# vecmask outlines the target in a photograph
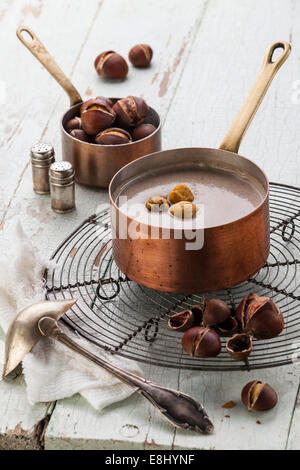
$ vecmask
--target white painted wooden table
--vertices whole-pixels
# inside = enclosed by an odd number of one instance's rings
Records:
[[[53,143],[60,159],[59,119],[68,105],[68,99],[56,83],[16,38],[15,31],[20,24],[28,25],[35,31],[85,98],[101,94],[111,96],[142,95],[161,114],[163,122],[163,147],[201,146],[216,147],[220,143],[236,113],[251,87],[268,46],[278,40],[290,41],[294,50],[274,81],[241,147],[241,153],[251,158],[263,167],[271,180],[300,186],[300,97],[297,92],[300,78],[300,0],[292,0],[138,0],[64,0],[0,0],[0,38],[2,46],[0,56],[0,133],[1,147],[0,170],[0,239],[9,238],[13,225],[18,217],[39,248],[49,256],[58,243],[86,216],[95,212],[99,203],[107,201],[107,191],[77,187],[77,211],[62,217],[51,212],[48,196],[40,197],[33,193],[29,160],[29,147],[39,139]],[[53,403],[31,405],[27,401],[26,390],[21,377],[8,383],[0,382],[0,448],[38,448],[42,445],[49,449],[300,449],[299,367],[294,366],[248,373],[217,373],[181,372],[143,365],[145,376],[190,394],[202,402],[214,421],[216,429],[213,435],[205,436],[174,430],[151,406],[136,395],[99,413],[95,412],[83,399],[77,396]],[[130,70],[127,80],[121,83],[112,83],[99,79],[93,68],[93,59],[102,50],[114,49],[126,56],[131,46],[139,42],[150,43],[154,50],[153,66],[146,70]],[[245,383],[254,378],[270,382],[279,393],[280,403],[273,411],[260,415],[248,413],[240,402],[240,390]],[[230,410],[223,410],[222,403],[234,399],[238,405]]]

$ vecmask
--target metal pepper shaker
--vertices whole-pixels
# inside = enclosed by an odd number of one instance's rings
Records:
[[[51,165],[55,160],[55,155],[54,148],[49,144],[40,142],[33,145],[31,149],[31,159],[32,169],[33,187],[34,191],[38,194],[47,194],[50,192],[49,177],[49,169]]]
[[[75,208],[75,172],[70,162],[64,161],[56,161],[50,166],[49,175],[50,182],[51,202],[51,207],[55,212],[60,213],[65,213],[73,211]]]

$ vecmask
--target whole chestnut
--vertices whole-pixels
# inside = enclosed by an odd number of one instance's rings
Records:
[[[70,133],[73,129],[81,129],[82,127],[81,118],[76,116],[68,121],[65,126],[66,131]]]
[[[108,128],[101,132],[95,137],[95,141],[97,144],[108,145],[117,145],[130,143],[132,140],[131,136],[126,130],[117,128]]]
[[[245,361],[247,357],[251,354],[252,350],[252,337],[242,333],[235,335],[227,341],[226,348],[227,351],[234,360],[241,361]]]
[[[80,108],[80,115],[90,106],[94,104],[98,104],[101,105],[103,104],[112,108],[113,104],[114,104],[112,100],[108,98],[102,96],[98,96],[98,97],[90,99],[82,103],[81,107]]]
[[[192,192],[189,187],[185,184],[179,184],[175,186],[175,188],[170,192],[169,197],[169,199],[172,204],[175,204],[182,201],[187,201],[191,202],[194,200],[194,196]]]
[[[203,321],[204,325],[209,326],[214,326],[224,322],[230,317],[231,311],[229,307],[225,301],[218,299],[205,299],[203,317]]]
[[[165,198],[161,196],[151,196],[146,203],[146,207],[149,211],[158,212],[167,212],[169,208],[169,203],[166,198]]]
[[[90,139],[87,133],[82,129],[73,129],[70,133],[71,136],[79,140],[86,142],[90,142]]]
[[[209,328],[205,328],[200,326],[196,326],[187,330],[184,334],[182,338],[182,346],[185,352],[194,357],[208,358],[209,357],[216,357],[220,353],[221,349],[221,344],[220,339],[217,333],[213,330]]]
[[[174,314],[169,318],[168,323],[168,324],[170,328],[179,332],[183,332],[187,330],[195,325],[195,317],[192,311],[190,310],[183,310],[185,311],[178,312]]]
[[[140,140],[152,134],[156,129],[156,127],[151,124],[145,123],[140,124],[140,125],[133,129],[132,134],[133,138],[135,141]]]
[[[139,44],[137,45],[132,47],[130,51],[129,52],[129,59],[132,64],[136,67],[141,68],[149,66],[150,63],[152,59],[153,54],[153,50],[152,49],[149,45],[143,44]]]
[[[275,407],[278,401],[277,393],[275,391],[269,384],[256,380],[255,380],[248,383],[243,389],[241,395],[242,400],[243,404],[247,407],[249,411],[267,411]]]
[[[126,128],[130,127],[135,126],[143,122],[144,118],[146,117],[149,112],[149,108],[146,102],[140,97],[129,96],[117,101],[112,108],[116,115],[117,121],[120,126]]]
[[[115,120],[116,115],[112,108],[108,105],[103,102],[101,104],[95,100],[88,105],[81,114],[82,126],[86,133],[93,136],[106,129],[112,126]]]
[[[182,201],[173,205],[170,209],[170,213],[175,217],[181,218],[184,219],[188,219],[193,218],[196,214],[197,210],[197,206],[194,204],[188,201]]]
[[[249,293],[240,303],[236,311],[236,317],[239,321],[244,332],[258,339],[270,339],[279,335],[284,327],[284,320],[280,308],[268,297],[261,297],[254,293]]]
[[[95,60],[94,65],[96,70],[99,75],[105,78],[116,79],[123,79],[127,76],[128,70],[128,66],[126,60],[122,56],[118,54],[114,51],[105,51],[98,55]]]

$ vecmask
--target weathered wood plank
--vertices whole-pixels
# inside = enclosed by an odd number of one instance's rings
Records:
[[[287,449],[290,450],[300,450],[300,392],[300,387],[298,390],[298,395],[295,401],[295,406],[294,413],[289,432],[287,444]]]
[[[43,445],[44,432],[48,422],[48,415],[51,409],[51,404],[30,404],[27,399],[25,383],[21,375],[16,375],[4,381],[0,381],[0,450],[25,449],[40,449]],[[1,358],[4,348],[4,342],[1,334],[0,344]]]

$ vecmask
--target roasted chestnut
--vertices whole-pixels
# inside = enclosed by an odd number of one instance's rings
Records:
[[[235,335],[227,341],[226,348],[228,352],[231,356],[234,359],[238,361],[244,361],[251,354],[252,350],[252,337],[247,335],[243,333]]]
[[[182,346],[185,352],[192,356],[205,358],[212,357],[216,357],[220,353],[221,349],[221,344],[220,339],[217,333],[213,330],[209,328],[199,327],[201,326],[196,326],[187,330],[184,334],[182,338]]]
[[[121,127],[130,128],[128,127],[136,126],[142,122],[149,112],[149,108],[145,101],[141,98],[132,96],[127,97],[117,101],[112,108],[116,115],[118,125]]]
[[[195,325],[195,317],[192,311],[190,310],[186,310],[173,314],[170,318],[169,317],[168,324],[170,328],[179,332],[183,332],[187,330]]]
[[[268,297],[261,297],[254,293],[249,293],[241,302],[237,308],[236,312],[236,316],[240,323],[243,331],[248,334],[253,336],[258,339],[270,339],[279,335],[284,327],[284,321],[283,316],[278,306]]]
[[[172,204],[175,204],[181,201],[187,201],[191,202],[194,200],[194,196],[189,187],[185,184],[179,184],[170,192],[169,197],[169,199]]]
[[[218,299],[205,299],[203,317],[203,321],[204,325],[209,326],[214,326],[222,323],[226,321],[231,316],[231,311],[229,307],[225,301]]]
[[[146,203],[146,207],[149,211],[158,212],[167,212],[169,208],[169,203],[166,198],[165,198],[161,196],[151,196]]]
[[[235,317],[231,316],[228,319],[221,323],[216,326],[215,327],[216,330],[220,335],[225,336],[229,336],[238,330],[238,323]]]
[[[100,105],[104,104],[112,108],[113,104],[114,104],[112,100],[108,98],[102,96],[98,96],[98,97],[90,99],[82,103],[82,104],[80,108],[80,114],[81,114],[90,106],[94,104],[100,104]]]
[[[133,130],[132,133],[133,138],[135,141],[140,140],[152,134],[156,129],[156,127],[151,124],[147,123],[142,123]]]
[[[126,130],[117,128],[108,128],[101,132],[95,137],[95,141],[97,144],[108,145],[117,145],[130,143],[132,140],[131,136]]]
[[[81,129],[82,127],[81,118],[76,116],[67,122],[65,126],[66,131],[70,133],[72,130],[77,129]]]
[[[95,100],[87,106],[81,114],[82,126],[86,133],[93,136],[106,129],[112,126],[116,117],[115,113],[111,107],[105,103],[100,103]]]
[[[271,409],[275,407],[278,401],[277,393],[275,391],[270,385],[266,383],[261,383],[263,382],[255,380],[248,383],[243,389],[241,395],[242,400],[243,404],[247,407],[249,411],[266,411]]]
[[[116,79],[122,79],[126,77],[128,72],[128,66],[126,60],[122,56],[118,54],[114,51],[105,51],[97,56],[95,60],[94,65],[96,70],[99,75],[105,78]]]
[[[86,142],[90,142],[90,139],[87,133],[82,129],[73,129],[70,133],[71,136],[79,140]]]
[[[153,54],[152,48],[148,45],[144,44],[139,44],[133,47],[132,47],[129,53],[129,59],[132,64],[136,67],[146,67],[150,64]]]
[[[170,208],[170,212],[173,216],[184,219],[189,219],[195,216],[197,211],[197,206],[194,204],[190,202],[186,201],[182,201],[175,204]]]

